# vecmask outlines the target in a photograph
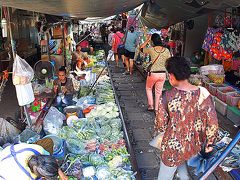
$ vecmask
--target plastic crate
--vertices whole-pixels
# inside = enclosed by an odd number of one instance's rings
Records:
[[[240,124],[240,110],[236,107],[234,107],[228,106],[227,111],[227,118],[231,121],[237,126],[239,126]]]
[[[219,88],[218,87],[216,94],[217,97],[224,102],[226,102],[227,98],[227,94],[233,92],[237,91],[236,90],[230,86],[225,87]]]
[[[217,84],[223,84],[225,79],[225,75],[211,74],[209,74],[209,76],[210,80]]]
[[[227,100],[226,101],[228,105],[233,106],[237,106],[239,101],[240,101],[240,93],[238,92],[231,92],[233,93],[228,93],[227,96]]]
[[[202,81],[203,87],[205,87],[208,91],[209,89],[210,84],[214,84],[209,82],[208,82],[204,80]]]
[[[227,104],[223,102],[219,99],[216,97],[215,98],[215,107],[216,109],[221,115],[226,116],[227,114]]]
[[[223,84],[221,85],[213,83],[210,83],[209,86],[209,92],[214,96],[216,96],[217,90],[219,88],[225,87],[227,86]]]
[[[215,96],[211,95],[212,101],[215,107]]]

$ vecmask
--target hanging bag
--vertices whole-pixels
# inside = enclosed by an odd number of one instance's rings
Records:
[[[158,59],[162,53],[163,52],[160,52],[157,57],[156,57],[154,61],[150,61],[146,68],[146,70],[149,76],[151,75],[151,69],[152,67]],[[164,50],[163,53],[165,50],[164,48]]]
[[[31,82],[34,76],[34,72],[30,65],[23,59],[17,55],[16,56],[16,57],[13,64],[13,84],[14,84],[16,88],[16,92],[19,106],[23,106],[32,103],[34,100],[34,95]]]

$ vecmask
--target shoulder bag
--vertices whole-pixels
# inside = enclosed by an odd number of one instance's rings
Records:
[[[149,62],[148,67],[147,65],[146,70],[149,76],[151,75],[151,69],[152,67],[158,59],[162,53],[163,52],[160,52],[157,57],[156,57],[154,61]]]

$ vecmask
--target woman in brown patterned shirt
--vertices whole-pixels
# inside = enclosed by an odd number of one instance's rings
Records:
[[[200,152],[201,148],[204,143],[207,143],[205,151],[210,152],[213,148],[209,146],[214,142],[218,129],[218,122],[216,112],[210,94],[205,88],[192,85],[187,81],[190,76],[190,66],[184,57],[172,57],[166,61],[166,68],[169,74],[169,80],[174,89],[165,92],[160,100],[159,107],[155,121],[155,131],[159,133],[163,133],[163,140],[161,146],[161,162],[158,180],[165,180],[172,179],[177,168],[181,179],[188,179],[186,163],[190,158]]]

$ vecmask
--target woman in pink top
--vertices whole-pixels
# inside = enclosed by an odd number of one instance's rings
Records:
[[[115,31],[114,29],[114,33],[112,41],[112,50],[114,53],[115,58],[117,67],[118,67],[118,63],[119,59],[118,54],[118,46],[123,43],[123,40],[124,34],[119,31]]]

